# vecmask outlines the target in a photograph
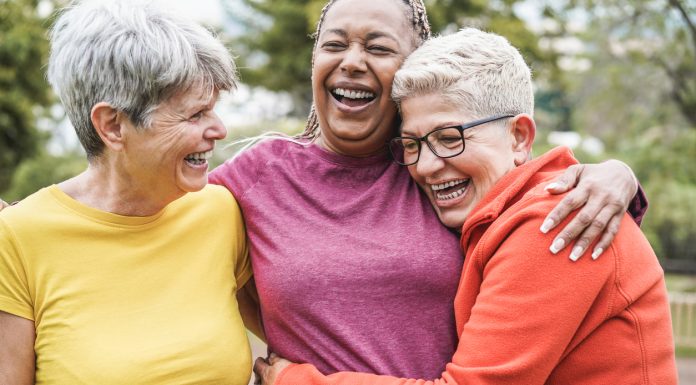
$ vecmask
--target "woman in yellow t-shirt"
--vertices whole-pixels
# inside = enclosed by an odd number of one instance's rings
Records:
[[[236,88],[235,66],[226,48],[205,29],[192,22],[176,18],[144,4],[117,2],[84,2],[62,12],[52,31],[48,79],[60,98],[86,152],[89,166],[81,175],[41,190],[0,213],[0,384],[102,384],[203,383],[247,384],[250,373],[250,351],[234,294],[251,276],[241,214],[233,197],[223,187],[206,186],[208,162],[216,141],[225,137],[226,131],[213,109],[219,93]]]

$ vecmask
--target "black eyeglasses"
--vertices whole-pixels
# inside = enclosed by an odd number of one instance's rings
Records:
[[[389,143],[389,148],[393,158],[396,163],[407,166],[412,165],[418,162],[421,150],[421,142],[425,143],[435,155],[441,158],[448,158],[456,156],[462,153],[465,148],[465,143],[463,135],[464,130],[487,123],[507,118],[514,117],[514,115],[509,114],[507,115],[498,115],[455,126],[442,127],[434,130],[419,138],[417,137],[404,136],[391,139]]]

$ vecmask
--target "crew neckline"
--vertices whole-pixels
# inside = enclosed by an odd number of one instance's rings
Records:
[[[60,204],[82,216],[92,220],[106,224],[126,227],[130,227],[147,225],[156,221],[166,212],[168,206],[164,208],[154,215],[148,216],[126,216],[103,211],[86,205],[78,201],[71,197],[59,188],[59,186],[54,184],[46,188],[47,190]]]
[[[364,167],[386,162],[391,163],[392,161],[386,151],[365,157],[357,157],[339,154],[328,150],[315,143],[310,143],[308,146],[308,150],[319,157],[332,163],[343,166],[352,167]]]

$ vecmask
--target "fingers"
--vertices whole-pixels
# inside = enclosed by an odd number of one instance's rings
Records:
[[[256,359],[253,367],[253,371],[255,375],[255,385],[271,385],[275,383],[276,378],[279,374],[292,363],[278,356],[272,352],[266,360],[260,357]]]
[[[556,254],[565,248],[571,241],[575,239],[586,229],[593,226],[603,226],[597,231],[601,231],[605,224],[595,220],[598,213],[600,212],[601,206],[594,204],[586,204],[583,208],[558,234],[550,246],[550,251],[554,254]],[[568,206],[561,206],[564,208]],[[572,260],[573,255],[571,255]]]
[[[261,385],[262,383],[264,373],[268,370],[269,365],[267,361],[262,357],[258,357],[255,361],[253,367],[253,371],[255,375],[254,385]]]
[[[588,200],[589,194],[587,190],[583,189],[575,189],[567,194],[546,217],[540,229],[541,233],[547,233],[554,228],[566,218],[570,213],[584,204]],[[582,228],[576,229],[576,233],[565,236],[562,236],[566,241],[574,239],[584,227]],[[585,227],[590,224],[591,218],[579,218],[581,219],[585,219],[584,223],[586,223]],[[560,245],[556,250],[552,249],[554,254],[561,250],[564,245]],[[596,211],[592,217],[599,211],[599,208],[595,208]],[[589,215],[587,211],[585,215]],[[576,216],[575,220],[579,220]],[[565,229],[569,229],[567,225]]]
[[[554,180],[549,184],[545,188],[545,190],[553,194],[560,194],[568,191],[576,185],[584,169],[584,165],[579,164],[577,165],[573,165],[566,169],[566,171],[559,177]]]
[[[594,249],[592,254],[592,258],[596,260],[609,246],[617,234],[619,230],[621,220],[623,216],[623,212],[618,215],[614,215],[609,222],[599,241],[596,245]]]
[[[609,242],[613,239],[616,233],[609,230],[609,226],[616,217],[619,221],[623,213],[620,207],[612,205],[607,205],[602,209],[581,234],[574,246],[569,257],[571,260],[576,261],[584,254],[587,249],[599,236],[609,232],[612,234],[607,236],[608,242],[604,247],[608,246]],[[596,260],[602,252],[595,253],[599,246],[596,245],[591,257]],[[614,225],[618,230],[618,223]]]

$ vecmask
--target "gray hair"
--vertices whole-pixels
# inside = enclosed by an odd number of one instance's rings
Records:
[[[100,156],[105,146],[91,123],[91,109],[96,103],[105,102],[124,113],[136,127],[148,128],[151,124],[151,114],[159,105],[178,93],[200,86],[213,90],[228,91],[235,89],[238,81],[235,65],[229,52],[211,32],[194,22],[170,15],[150,4],[133,1],[79,1],[62,11],[51,30],[51,48],[47,76],[49,82],[65,107],[66,111],[89,158]]]
[[[415,96],[433,94],[440,95],[447,101],[478,118],[500,114],[533,114],[534,100],[530,70],[518,50],[511,45],[504,37],[472,28],[464,28],[457,33],[430,39],[408,57],[399,71],[396,73],[392,88],[392,97],[399,107],[404,99]]]

